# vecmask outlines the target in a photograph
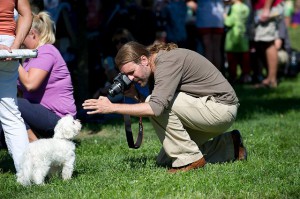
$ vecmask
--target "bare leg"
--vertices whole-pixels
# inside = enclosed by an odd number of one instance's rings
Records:
[[[34,133],[31,129],[29,129],[27,130],[29,142],[32,142],[38,140],[38,139]]]
[[[264,82],[263,83],[271,85],[269,86],[272,87],[277,87],[277,74],[278,56],[276,47],[273,43],[273,45],[271,45],[267,48],[266,49],[266,58],[268,66],[268,74],[266,79],[262,81]]]

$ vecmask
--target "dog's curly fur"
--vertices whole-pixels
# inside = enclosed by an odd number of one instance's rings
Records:
[[[29,144],[29,146],[25,152],[24,152],[20,170],[17,174],[17,182],[18,182],[25,186],[33,184],[37,184],[39,185],[44,184],[44,180],[47,175],[52,174],[58,171],[62,173],[62,178],[66,180],[71,178],[73,172],[75,160],[75,144],[70,140],[73,138],[80,132],[82,125],[78,120],[74,120],[70,114],[61,118],[58,122],[54,130],[54,134],[53,138],[45,139],[40,139]]]

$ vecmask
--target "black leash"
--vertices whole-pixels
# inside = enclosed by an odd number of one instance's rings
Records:
[[[137,139],[135,143],[134,144],[134,140],[131,127],[131,120],[130,115],[124,115],[125,128],[127,141],[129,148],[137,149],[141,146],[143,138],[143,130],[142,117],[139,118],[139,130]]]

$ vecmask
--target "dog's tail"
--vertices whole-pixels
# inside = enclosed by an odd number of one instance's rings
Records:
[[[25,152],[23,156],[22,163],[20,166],[20,168],[17,174],[17,182],[25,186],[31,185],[31,179],[32,169],[33,167],[31,158],[28,152]]]

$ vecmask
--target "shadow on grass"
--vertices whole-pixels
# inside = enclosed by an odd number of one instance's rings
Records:
[[[236,86],[235,89],[240,101],[240,106],[238,112],[238,119],[241,120],[250,119],[251,117],[255,117],[255,113],[283,114],[291,110],[300,110],[300,98],[295,96],[287,97],[290,96],[288,89],[279,87],[275,89],[266,89],[264,88],[260,89],[256,89],[252,87],[248,86]]]
[[[153,162],[156,158],[155,156],[151,157],[153,156],[141,156],[139,157],[128,157],[124,158],[124,162],[128,164],[129,165],[131,169],[136,169],[145,168],[147,167],[147,163],[148,161]]]
[[[88,115],[85,110],[79,112],[77,116],[77,119],[79,119],[83,125],[83,127],[88,129],[89,130],[89,134],[96,134],[103,129],[102,127],[106,125],[112,125],[121,124],[123,121],[123,116],[118,114],[102,114]]]
[[[125,162],[129,164],[131,169],[145,168],[147,163],[148,158],[146,157],[127,157],[129,158],[125,158],[124,161]]]
[[[75,139],[71,141],[74,142],[77,148],[78,147],[81,145],[81,140],[77,139]]]
[[[12,158],[10,156],[6,150],[6,155],[5,153],[2,157],[1,155],[0,162],[0,168],[1,172],[5,173],[9,172],[14,173],[16,172],[15,169]],[[1,153],[5,150],[7,149],[1,149]]]

